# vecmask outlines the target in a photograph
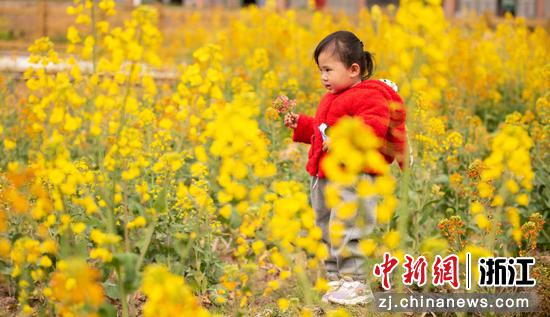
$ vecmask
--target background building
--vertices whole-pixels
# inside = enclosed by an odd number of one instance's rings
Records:
[[[443,3],[447,16],[452,17],[461,15],[468,11],[473,11],[480,14],[487,13],[502,17],[507,11],[517,16],[533,19],[545,19],[550,18],[550,0],[444,0]]]
[[[507,11],[516,16],[524,17],[530,19],[546,19],[550,18],[550,0],[443,0],[443,6],[448,17],[456,17],[472,11],[481,14],[487,13],[496,16],[503,16]],[[262,6],[266,0],[118,0],[118,2],[124,2],[128,4],[135,5],[146,3],[161,2],[166,4],[181,5],[188,7],[207,7],[215,5],[232,8],[250,4],[254,4]],[[317,6],[332,10],[342,10],[348,12],[354,12],[360,8],[365,6],[370,7],[374,5],[380,5],[382,6],[391,4],[398,5],[400,0],[316,0]],[[302,8],[307,6],[309,0],[276,0],[277,6],[281,8],[287,7]]]

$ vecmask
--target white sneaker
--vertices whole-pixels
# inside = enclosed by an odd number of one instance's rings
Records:
[[[373,301],[374,297],[372,292],[369,286],[359,281],[348,280],[344,280],[337,290],[330,292],[327,297],[328,301],[334,303],[344,305],[363,305]]]

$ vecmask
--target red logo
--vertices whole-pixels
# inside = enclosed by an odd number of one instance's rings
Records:
[[[383,263],[375,265],[373,271],[374,275],[378,277],[382,277],[382,284],[383,288],[387,290],[391,289],[390,278],[389,278],[391,273],[397,266],[399,262],[398,258],[392,257],[388,252],[384,252],[384,259]]]
[[[418,286],[422,286],[426,283],[427,277],[427,270],[428,262],[424,256],[420,256],[415,260],[411,255],[405,254],[405,262],[403,265],[406,271],[402,276],[402,280],[405,285],[412,285],[415,281]]]
[[[459,278],[459,267],[458,263],[459,259],[457,255],[452,254],[442,259],[440,255],[436,255],[435,260],[432,266],[432,284],[438,286],[442,285],[445,283],[449,283],[453,288],[458,289],[460,285]]]

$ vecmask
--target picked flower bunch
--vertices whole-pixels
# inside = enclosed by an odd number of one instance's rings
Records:
[[[275,110],[280,114],[285,114],[289,113],[292,114],[294,109],[296,105],[296,100],[292,99],[290,99],[285,95],[280,95],[273,101],[272,105]]]

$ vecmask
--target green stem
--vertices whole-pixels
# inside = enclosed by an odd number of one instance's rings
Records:
[[[150,245],[155,228],[156,227],[157,217],[155,214],[151,223],[148,229],[145,242],[143,246],[140,251],[140,255],[137,262],[136,269],[136,273],[139,273],[144,260],[145,256]],[[163,188],[167,186],[168,181],[168,177],[165,177],[163,185]],[[166,207],[166,201],[162,204]],[[157,212],[164,212],[165,210],[158,211],[157,209]],[[165,200],[166,200],[165,196],[161,198]]]
[[[130,251],[129,230],[128,228],[129,218],[128,196],[128,194],[127,184],[125,181],[123,184],[123,189],[122,187],[124,198],[123,197],[124,207],[125,218],[124,231],[125,249],[125,253]]]
[[[408,194],[410,183],[411,171],[411,167],[407,166],[402,176],[402,182],[400,190],[400,203],[398,209],[399,218],[398,219],[398,231],[402,234],[408,233],[408,226],[410,215],[410,208],[408,208]],[[406,248],[406,241],[405,237],[401,237],[400,242],[400,248],[405,251]],[[402,283],[399,283],[398,290],[399,288],[399,292],[403,292],[402,286],[403,287]],[[407,162],[404,164],[408,164]]]
[[[116,194],[116,184],[120,177],[120,172],[118,169],[113,172],[112,183],[112,195],[111,199],[112,205],[109,209],[108,218],[109,222],[108,224],[110,233],[115,233],[115,221],[114,217],[116,205],[114,198]],[[130,71],[128,76],[128,80],[125,89],[125,93],[122,105],[121,121],[116,132],[115,140],[119,140],[120,134],[125,123],[125,114],[126,102],[128,97],[130,93],[130,77],[132,73],[135,64],[133,62],[130,67]]]
[[[489,237],[489,250],[491,251],[496,250],[495,247],[496,245],[498,225],[501,223],[501,215],[503,211],[503,209],[502,205],[497,207],[493,214],[493,216],[491,229]],[[502,193],[502,188],[498,193]],[[497,248],[500,249],[500,247]]]
[[[313,295],[311,282],[307,276],[304,270],[299,270],[296,274],[298,281],[298,285],[302,288],[304,296],[304,304],[309,305],[313,303]],[[278,244],[278,248],[289,263],[292,263],[294,257],[291,256],[286,249],[285,249]]]
[[[95,0],[92,1],[91,14],[91,18],[92,36],[94,40],[94,43],[92,49],[92,66],[93,72],[95,75],[96,71],[96,67],[97,61],[96,63],[97,57],[97,43],[98,41],[96,29],[96,20],[95,15],[96,7]]]
[[[108,224],[108,227],[109,233],[113,234],[117,233],[115,231],[116,226],[115,221],[115,211],[116,205],[115,201],[116,191],[116,181],[117,177],[115,176],[119,173],[114,172],[114,176],[112,179],[112,194],[110,198],[111,205],[108,209],[107,217],[108,221],[107,226]]]
[[[120,296],[120,298],[122,309],[122,316],[125,317],[129,317],[128,308],[128,304],[126,300],[126,294],[123,283],[124,279],[122,277],[122,270],[120,267],[117,269],[118,279],[117,279]]]
[[[131,82],[131,77],[135,66],[135,62],[132,62],[130,68],[126,84],[124,98],[123,97],[122,108],[121,113],[120,124],[118,127],[115,140],[118,140],[123,127],[125,125],[126,117],[126,103],[130,94]]]
[[[148,229],[145,242],[143,246],[140,251],[140,255],[137,262],[136,269],[136,273],[139,273],[141,269],[141,266],[143,262],[149,246],[152,239],[152,236],[154,232],[156,224],[156,216],[155,216]]]

